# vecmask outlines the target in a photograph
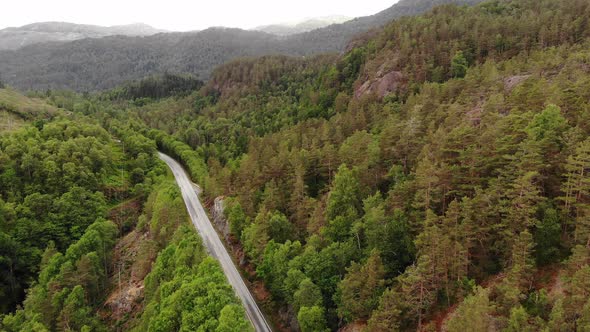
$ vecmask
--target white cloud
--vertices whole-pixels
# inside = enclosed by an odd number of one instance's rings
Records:
[[[84,24],[93,24],[106,26],[142,22],[164,29],[181,31],[198,30],[213,26],[222,26],[248,28],[266,24],[295,21],[306,18],[333,15],[341,15],[355,17],[373,14],[393,5],[398,0],[366,0],[362,1],[338,0],[298,0],[292,1],[252,0],[237,1],[233,0],[105,0],[17,0],[4,0],[2,6],[3,13],[0,28],[11,26],[21,26],[30,23],[48,21],[60,21]]]

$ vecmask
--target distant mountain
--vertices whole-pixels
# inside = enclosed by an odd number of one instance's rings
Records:
[[[403,16],[420,14],[438,5],[450,3],[463,4],[475,4],[483,0],[402,0],[390,8],[373,16],[362,17],[340,24],[335,24],[307,32],[284,37],[258,31],[247,31],[239,29],[213,28],[198,32],[178,33],[162,33],[150,36],[112,36],[101,38],[88,38],[65,43],[53,43],[35,44],[15,50],[0,51],[0,76],[7,83],[22,90],[69,89],[80,91],[91,91],[108,89],[124,82],[166,72],[175,73],[189,73],[205,80],[216,66],[238,57],[278,54],[297,56],[307,56],[321,53],[342,52],[351,39],[358,34],[380,26],[390,21]]]
[[[326,17],[322,17],[307,19],[302,21],[291,23],[284,23],[261,26],[254,28],[253,30],[261,31],[280,36],[287,36],[310,31],[328,26],[334,24],[343,23],[350,20],[350,17],[342,16],[328,16]]]
[[[393,20],[406,16],[414,16],[424,13],[437,6],[448,4],[465,5],[472,5],[485,1],[483,0],[401,0],[389,8],[374,15],[356,18],[340,24],[335,24],[308,32],[291,36],[290,43],[296,45],[306,45],[312,47],[315,52],[323,52],[340,51],[344,50],[347,44],[357,35],[375,28],[380,27]]]
[[[65,42],[88,38],[98,38],[115,35],[134,36],[147,36],[166,31],[157,29],[143,23],[106,27],[91,25],[84,25],[60,22],[41,22],[27,25],[15,28],[7,28],[0,31],[0,50],[13,50],[33,44],[48,42]]]

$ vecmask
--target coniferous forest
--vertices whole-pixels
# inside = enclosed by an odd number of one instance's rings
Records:
[[[344,53],[299,57],[279,55],[235,59],[216,68],[205,83],[189,75],[165,74],[131,82],[107,91],[81,94],[69,91],[18,92],[7,86],[0,90],[0,271],[0,331],[246,331],[253,330],[219,263],[208,254],[192,226],[172,174],[155,153],[161,151],[177,159],[203,190],[201,198],[211,210],[221,198],[224,206],[220,233],[275,331],[590,331],[590,3],[586,0],[489,0],[473,6],[441,5],[420,16],[405,16],[354,40]]]

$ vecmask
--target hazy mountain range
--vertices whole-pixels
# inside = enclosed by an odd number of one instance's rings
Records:
[[[165,30],[156,29],[146,24],[140,23],[125,25],[106,27],[91,25],[85,25],[61,22],[42,22],[40,23],[35,23],[16,28],[12,27],[0,30],[0,50],[14,50],[26,46],[39,43],[50,42],[62,42],[71,41],[88,38],[98,38],[115,35],[132,36],[146,36],[155,34],[161,32],[165,32]]]
[[[325,27],[334,24],[343,23],[352,19],[351,17],[341,16],[327,16],[325,17],[312,18],[297,22],[275,24],[256,27],[253,30],[261,31],[280,36],[287,36],[295,34],[302,33]]]
[[[101,38],[88,38],[65,42],[51,42],[31,45],[15,50],[0,51],[0,79],[21,90],[70,89],[81,91],[101,90],[111,88],[123,82],[165,72],[191,73],[202,79],[207,79],[213,68],[234,58],[272,54],[281,54],[295,56],[306,56],[320,53],[341,52],[354,36],[403,16],[420,14],[435,6],[448,3],[465,4],[475,4],[483,0],[402,0],[389,8],[372,16],[358,18],[339,24],[334,24],[307,32],[284,36],[279,36],[261,31],[249,31],[238,29],[212,28],[197,32],[173,33],[158,33],[154,35],[127,36],[121,35],[112,35]]]

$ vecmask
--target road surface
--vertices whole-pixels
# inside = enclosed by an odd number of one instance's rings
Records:
[[[180,187],[183,198],[192,222],[200,235],[206,248],[211,256],[218,260],[229,282],[242,302],[244,308],[249,319],[257,332],[270,332],[272,331],[257,304],[238,271],[231,258],[212,225],[206,213],[199,200],[192,183],[181,165],[172,158],[164,154],[159,152],[159,156],[169,167],[172,171],[177,183]]]

